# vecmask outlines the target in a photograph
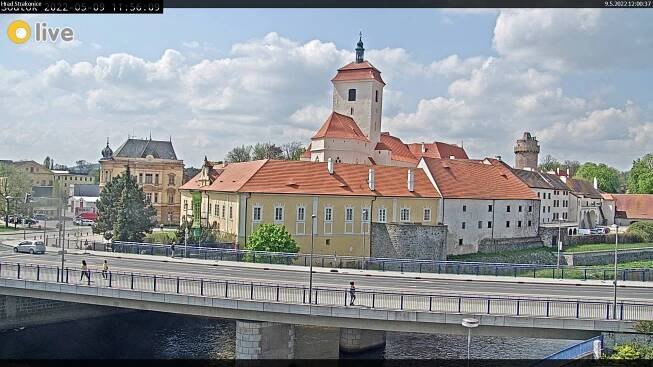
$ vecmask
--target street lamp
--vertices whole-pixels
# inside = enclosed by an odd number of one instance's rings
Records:
[[[560,266],[560,253],[562,248],[561,229],[561,220],[562,219],[558,218],[558,228],[557,247],[557,270],[559,270]]]
[[[614,260],[614,293],[613,314],[613,318],[616,319],[617,301],[617,270],[618,254],[617,249],[618,251],[618,232],[619,226],[615,222],[614,226],[615,232],[615,237]]]
[[[479,326],[479,321],[478,319],[470,318],[466,318],[462,320],[462,326],[466,328],[467,328],[468,332],[467,349],[467,356],[468,366],[469,364],[470,358],[471,336],[471,329]]]
[[[311,246],[310,257],[309,274],[309,304],[312,304],[312,283],[313,285],[312,276],[313,261],[314,243],[314,229],[315,227],[316,215],[312,213],[311,237]]]

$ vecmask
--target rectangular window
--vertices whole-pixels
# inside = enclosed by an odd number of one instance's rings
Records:
[[[169,193],[168,196],[168,204],[174,204],[174,193]]]
[[[465,212],[466,212],[466,205],[463,205],[462,207],[462,211]]]
[[[325,212],[324,221],[327,222],[332,222],[333,208],[329,207],[325,207]]]
[[[462,222],[461,224],[461,228],[464,229],[466,229],[466,222]]]
[[[229,206],[229,219],[233,219],[233,207],[231,206]]]
[[[154,184],[157,185],[159,184],[159,174],[155,174],[155,177]]]
[[[386,223],[387,217],[387,213],[385,208],[379,208],[378,211],[378,221],[381,223]]]
[[[145,174],[145,184],[152,184],[153,180],[153,175],[151,174]]]
[[[184,200],[184,204],[183,207],[184,205],[184,210],[188,210],[188,204],[187,200]]]
[[[532,222],[530,219],[528,222],[528,227],[531,227],[532,226]]]
[[[540,192],[537,192],[537,195],[539,199],[540,197]]]
[[[138,178],[138,183],[141,184],[143,183],[143,174],[141,173],[139,173]]]
[[[154,193],[154,203],[158,203],[158,193]]]
[[[262,208],[259,206],[255,206],[253,209],[253,218],[252,218],[254,222],[259,222],[261,221],[262,213]]]
[[[478,228],[481,229],[482,229],[482,224],[483,222],[482,221],[478,221]]]
[[[222,217],[225,218],[226,218],[226,205],[223,205],[222,208]]]
[[[522,221],[518,221],[517,227],[520,228],[522,227]]]
[[[169,178],[168,183],[170,185],[174,185],[175,183],[175,175],[172,175],[172,174],[167,177]]]
[[[219,204],[216,203],[214,206],[214,214],[215,216],[219,216]]]
[[[492,205],[488,205],[488,212],[492,212]]]
[[[528,212],[532,212],[532,206],[529,206]]]
[[[431,221],[431,209],[429,208],[424,208],[423,219],[423,221],[427,222]]]
[[[523,211],[522,208],[521,204],[518,208],[518,211],[521,212]]]
[[[458,240],[458,244],[461,245],[463,245],[463,239],[462,238]]]
[[[405,222],[409,222],[410,220],[410,209],[408,208],[402,208],[400,211],[400,221]]]
[[[377,89],[375,92],[375,102],[378,102],[378,99],[379,93]]]
[[[297,207],[297,213],[296,220],[300,222],[306,221],[305,220],[305,208],[303,207]]]
[[[511,211],[511,207],[508,205],[506,208],[506,212],[510,212]]]
[[[283,207],[275,207],[274,218],[275,222],[283,222],[284,218],[283,211]]]
[[[356,89],[349,89],[348,92],[348,101],[356,101]]]
[[[345,211],[345,221],[348,222],[352,222],[353,220],[353,208],[351,207],[347,207]]]
[[[152,201],[152,193],[146,193],[146,201],[149,203],[153,202]]]
[[[551,211],[551,206],[548,206],[548,213],[552,212]]]
[[[543,206],[542,209],[543,209],[542,213],[546,213],[546,206]]]
[[[509,228],[510,226],[510,221],[506,221],[506,228]]]
[[[492,228],[492,221],[488,221],[488,226],[487,227],[488,229]]]
[[[370,210],[369,208],[363,208],[361,213],[362,217],[362,221],[365,223],[369,222],[370,216],[369,214]]]

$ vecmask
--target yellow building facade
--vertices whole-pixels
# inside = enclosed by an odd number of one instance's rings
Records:
[[[440,198],[424,173],[420,169],[397,167],[373,167],[349,164],[332,164],[332,174],[328,170],[329,163],[279,161],[265,160],[253,162],[231,164],[224,167],[215,167],[208,161],[201,173],[181,188],[182,219],[193,216],[193,196],[201,198],[201,205],[195,205],[195,211],[199,208],[202,225],[211,227],[223,234],[229,234],[244,248],[248,238],[260,224],[269,223],[283,225],[297,242],[302,253],[310,252],[312,238],[315,253],[342,256],[371,256],[371,223],[397,223],[435,225]],[[370,176],[372,180],[374,191],[370,189]],[[409,185],[409,178],[412,174],[413,183]]]

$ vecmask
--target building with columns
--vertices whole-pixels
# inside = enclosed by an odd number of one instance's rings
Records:
[[[382,131],[382,113],[384,81],[379,70],[364,58],[364,46],[361,37],[356,46],[356,60],[340,68],[332,79],[333,89],[332,111],[328,118],[311,138],[311,142],[301,160],[317,162],[325,162],[330,158],[336,163],[348,163],[370,165],[385,165],[409,167],[416,167],[421,157],[469,159],[465,151],[461,146],[439,142],[406,144],[399,138]]]

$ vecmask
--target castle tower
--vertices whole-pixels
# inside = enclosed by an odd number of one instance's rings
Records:
[[[385,84],[381,77],[380,71],[364,59],[364,49],[361,33],[356,49],[356,57],[355,61],[339,69],[335,77],[331,80],[333,84],[333,111],[352,118],[370,141],[373,147],[380,141],[383,89]]]
[[[517,140],[514,148],[515,158],[515,169],[529,169],[536,170],[538,166],[538,156],[540,149],[537,139],[528,132],[524,132],[523,138]]]

